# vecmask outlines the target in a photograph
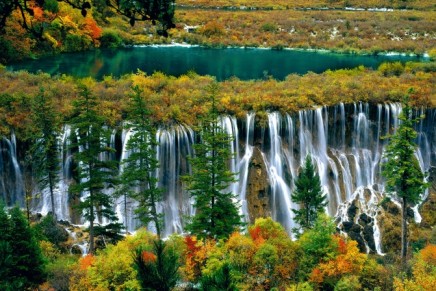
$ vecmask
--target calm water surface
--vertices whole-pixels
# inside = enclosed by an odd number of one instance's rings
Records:
[[[277,79],[283,79],[291,73],[304,74],[310,71],[320,73],[325,71],[346,68],[352,68],[362,65],[366,67],[377,68],[380,63],[387,61],[402,61],[417,60],[417,57],[393,56],[362,56],[317,52],[285,50],[280,51],[264,49],[241,49],[237,48],[221,49],[210,49],[198,47],[168,46],[144,46],[116,49],[105,49],[76,53],[65,54],[17,63],[7,67],[11,70],[27,70],[31,72],[43,71],[52,75],[65,74],[81,77],[91,76],[100,80],[104,75],[120,76],[124,74],[137,72],[138,69],[150,74],[158,70],[166,74],[178,76],[190,71],[194,71],[202,75],[213,75],[220,81],[235,76],[243,80],[259,79],[271,76]]]

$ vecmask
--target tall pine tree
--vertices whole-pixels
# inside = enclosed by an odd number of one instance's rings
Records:
[[[45,281],[46,275],[42,253],[34,234],[21,210],[17,206],[10,210],[10,218],[7,217],[3,207],[0,206],[0,231],[2,231],[0,242],[0,286],[8,290],[26,290],[35,288],[40,284]]]
[[[97,219],[106,218],[110,221],[116,221],[117,219],[112,207],[113,205],[112,197],[105,193],[109,188],[114,188],[116,181],[116,177],[117,163],[107,158],[108,154],[114,150],[107,145],[110,138],[111,131],[107,129],[104,118],[96,111],[99,105],[96,98],[85,85],[81,85],[79,98],[73,103],[75,116],[71,119],[72,132],[76,134],[71,144],[75,151],[74,158],[77,165],[78,179],[77,184],[71,186],[72,192],[78,195],[83,195],[77,207],[89,223],[89,252],[94,254],[94,240],[96,228],[101,234],[105,233],[104,229],[95,225]],[[113,223],[105,226],[105,229],[112,231],[117,232],[121,226],[117,223]]]
[[[229,147],[232,139],[219,125],[219,116],[216,104],[216,98],[217,84],[211,86],[211,95],[209,99],[211,106],[210,110],[205,116],[201,118],[201,128],[199,129],[200,143],[194,146],[196,156],[189,159],[192,167],[192,174],[187,177],[188,189],[195,200],[196,213],[192,220],[186,227],[187,230],[201,239],[210,238],[226,238],[234,231],[242,226],[241,217],[238,212],[237,200],[236,195],[228,190],[231,183],[235,181],[235,174],[229,170],[229,160],[233,158]]]
[[[132,131],[127,143],[126,150],[131,154],[122,162],[123,168],[121,178],[122,187],[120,193],[126,194],[124,200],[126,205],[126,195],[131,197],[136,200],[139,204],[135,211],[138,217],[145,226],[152,222],[155,226],[158,237],[160,237],[163,226],[162,215],[157,212],[157,204],[162,201],[162,191],[158,188],[156,174],[158,167],[158,161],[156,157],[156,148],[157,144],[156,137],[156,128],[152,125],[150,109],[148,109],[140,87],[133,87],[133,93],[130,98],[129,109],[127,120],[127,128]]]
[[[292,209],[295,215],[294,219],[300,226],[304,230],[312,228],[316,220],[319,213],[324,211],[324,208],[327,204],[326,197],[323,193],[321,186],[320,178],[313,165],[310,155],[306,156],[304,165],[301,169],[295,182],[295,189],[291,196],[292,201],[299,204],[300,208],[296,210]]]
[[[51,101],[45,94],[43,88],[34,99],[32,109],[32,120],[36,131],[32,136],[33,141],[31,149],[31,156],[33,167],[33,171],[32,172],[36,174],[38,183],[41,190],[48,188],[50,194],[51,210],[55,219],[56,219],[55,188],[59,180],[59,155],[60,151],[59,140],[59,120],[55,109]]]
[[[386,189],[388,194],[401,199],[402,217],[401,254],[404,263],[407,257],[407,206],[414,205],[420,201],[421,194],[423,193],[428,185],[424,179],[424,175],[420,168],[418,161],[415,155],[416,146],[415,139],[418,135],[412,126],[421,118],[412,119],[412,110],[409,104],[408,96],[406,96],[403,103],[404,107],[399,117],[400,123],[396,132],[390,138],[389,143],[384,154],[386,161],[382,173],[386,180]]]
[[[8,215],[5,210],[5,206],[1,200],[0,201],[0,254],[0,286],[1,290],[8,290],[8,288],[11,284],[9,280],[11,277],[13,258],[12,247],[11,243],[12,233],[11,225],[9,220]]]

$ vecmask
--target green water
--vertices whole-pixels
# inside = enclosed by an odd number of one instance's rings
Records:
[[[215,76],[220,81],[235,76],[243,80],[260,79],[270,76],[277,79],[283,79],[290,74],[304,74],[310,71],[320,73],[325,71],[346,68],[352,68],[362,65],[366,67],[377,68],[380,63],[387,61],[402,61],[417,60],[417,57],[393,56],[362,56],[290,50],[246,49],[211,49],[196,47],[170,46],[147,46],[139,47],[122,48],[114,50],[97,50],[78,53],[64,54],[13,64],[7,68],[11,70],[27,70],[31,72],[43,71],[52,75],[65,74],[81,77],[91,76],[100,80],[104,75],[120,76],[127,73],[137,72],[138,69],[150,74],[158,70],[166,74],[178,76],[190,71],[194,71],[199,74]]]

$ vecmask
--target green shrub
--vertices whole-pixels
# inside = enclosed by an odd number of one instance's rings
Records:
[[[378,71],[384,76],[400,76],[404,71],[404,65],[400,62],[384,62],[386,63],[382,63],[378,68]]]
[[[277,32],[278,30],[278,28],[276,24],[267,22],[268,23],[263,24],[261,28],[261,31],[264,32]]]
[[[43,240],[47,239],[50,242],[58,247],[60,246],[60,243],[67,241],[69,236],[67,231],[56,223],[53,215],[49,214],[40,221],[35,227],[36,232],[38,236],[38,239]]]
[[[43,9],[53,13],[57,13],[59,10],[59,5],[57,0],[45,0],[44,2]]]
[[[65,291],[70,290],[69,282],[72,275],[73,270],[73,266],[76,262],[77,258],[71,255],[65,255],[60,257],[47,265],[47,278],[50,285],[55,290],[61,291]]]
[[[120,37],[118,33],[112,30],[107,30],[103,32],[101,38],[100,36],[101,47],[111,48],[115,48],[121,46],[123,42],[122,38]]]
[[[19,60],[23,58],[23,54],[16,50],[16,49],[11,41],[7,40],[0,36],[0,63],[2,64],[6,64],[12,61],[14,61]]]
[[[68,34],[65,39],[64,50],[64,51],[69,52],[81,51],[89,48],[91,44],[92,40],[87,36],[83,35],[72,34]]]

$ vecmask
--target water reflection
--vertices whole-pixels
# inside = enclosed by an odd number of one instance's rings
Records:
[[[27,70],[31,72],[43,71],[52,75],[65,74],[81,77],[91,76],[100,79],[105,75],[119,76],[124,74],[137,72],[138,69],[150,74],[156,71],[161,71],[167,74],[178,76],[191,70],[203,75],[207,74],[214,76],[220,81],[235,76],[243,80],[264,78],[266,76],[271,76],[277,79],[283,79],[291,73],[304,74],[310,71],[320,73],[328,69],[332,70],[346,68],[352,68],[362,65],[366,67],[377,68],[379,64],[385,61],[400,61],[404,62],[419,59],[415,57],[398,56],[361,56],[302,51],[255,49],[209,49],[197,47],[169,46],[146,46],[115,49],[106,49],[75,53],[71,53],[42,58],[38,60],[31,60],[9,66],[10,70]]]

